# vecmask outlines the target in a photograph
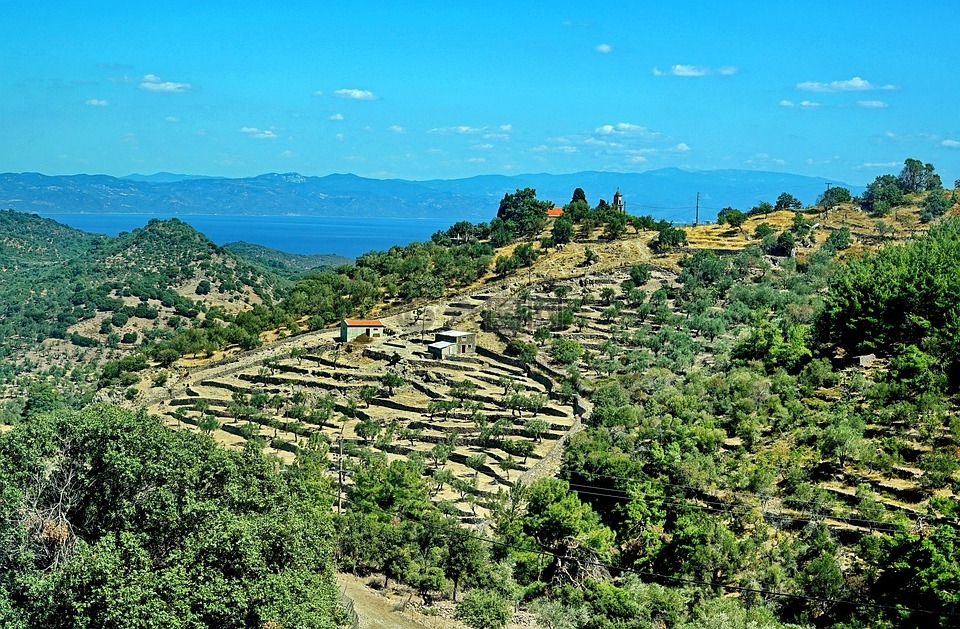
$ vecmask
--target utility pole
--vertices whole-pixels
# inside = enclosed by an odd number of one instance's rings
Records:
[[[824,216],[829,209],[829,203],[828,199],[829,195],[829,191],[832,185],[829,181],[826,184],[826,190],[824,196],[823,209],[824,207]]]
[[[694,227],[698,226],[699,220],[699,198],[700,194],[701,193],[697,192],[696,200],[695,219]]]
[[[342,502],[343,480],[343,439],[341,435],[339,440],[338,475],[338,484],[337,507],[338,514],[342,514]]]

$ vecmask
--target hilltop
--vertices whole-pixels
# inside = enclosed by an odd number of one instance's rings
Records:
[[[98,235],[90,234],[77,230],[52,220],[11,210],[0,211],[0,267],[6,272],[13,272],[25,267],[36,267],[61,263],[90,249],[102,238]]]
[[[91,369],[108,357],[122,357],[142,347],[172,336],[180,329],[275,301],[290,281],[223,249],[180,220],[151,221],[144,227],[114,238],[84,233],[36,216],[9,211],[0,214],[5,274],[0,293],[3,315],[0,319],[0,351],[6,356],[2,379],[12,384],[18,372],[47,372],[51,369],[62,375],[77,367],[70,389],[76,394],[91,392]]]

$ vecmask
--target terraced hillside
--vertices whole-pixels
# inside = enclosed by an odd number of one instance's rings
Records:
[[[896,243],[870,230],[869,218],[851,207],[821,217],[816,210],[751,218],[744,230],[712,225],[688,230],[688,247],[654,255],[651,232],[583,238],[559,248],[519,242],[496,252],[497,259],[536,249],[535,262],[516,271],[497,271],[440,299],[409,301],[370,313],[384,320],[389,334],[340,346],[332,329],[287,336],[289,329],[263,336],[264,348],[181,360],[162,386],[147,388],[137,400],[176,428],[209,431],[223,442],[265,450],[297,468],[298,449],[316,447],[323,453],[343,521],[344,568],[417,585],[425,601],[443,582],[393,571],[391,549],[423,555],[418,564],[435,570],[441,559],[416,549],[420,533],[432,530],[417,517],[429,505],[472,525],[477,535],[511,551],[514,573],[537,589],[580,580],[587,565],[621,570],[684,597],[676,583],[739,593],[786,620],[825,626],[856,614],[872,618],[898,587],[925,594],[917,610],[949,609],[950,602],[913,575],[929,552],[946,553],[957,521],[960,426],[956,413],[951,327],[898,324],[919,303],[925,321],[940,322],[955,302],[953,280],[960,223],[947,221],[928,234]],[[425,351],[435,332],[452,327],[479,333],[477,356],[437,362]],[[365,530],[388,536],[406,527],[409,537],[367,554]],[[884,327],[856,336],[844,332],[847,320],[865,321],[879,313]],[[901,340],[860,356],[877,332]],[[928,269],[936,282],[900,273],[904,267]],[[786,252],[778,244],[787,231],[796,241]],[[614,579],[620,589],[641,587],[636,580]],[[764,221],[775,233],[753,238]],[[916,610],[882,611],[892,619]]]
[[[631,395],[634,405],[657,401],[657,390],[675,390],[689,373],[710,373],[728,363],[730,348],[748,332],[750,315],[728,297],[691,308],[679,255],[653,256],[648,249],[651,233],[609,242],[594,240],[544,254],[530,270],[502,280],[490,280],[449,298],[396,309],[382,317],[391,333],[385,338],[339,346],[335,330],[313,332],[279,341],[265,350],[223,358],[221,364],[185,368],[162,389],[153,389],[144,400],[173,425],[210,429],[223,441],[239,445],[254,438],[285,461],[292,461],[297,448],[320,442],[331,450],[332,472],[340,471],[340,447],[346,462],[370,446],[396,457],[423,456],[437,481],[437,497],[455,503],[461,515],[473,514],[476,502],[517,480],[560,471],[560,445],[594,412],[587,396],[613,379],[633,378],[643,381]],[[861,451],[846,460],[842,469],[821,454],[819,444],[797,445],[796,435],[783,436],[776,424],[746,426],[740,419],[719,417],[715,456],[727,466],[742,458],[770,460],[793,448],[790,464],[809,467],[814,493],[797,497],[785,472],[775,476],[761,493],[734,486],[699,488],[693,498],[701,503],[761,509],[771,517],[800,522],[823,517],[840,533],[871,530],[898,514],[914,519],[927,512],[930,493],[921,489],[919,461],[932,447],[907,425],[867,425],[865,435],[877,443],[897,439],[897,460],[888,465]],[[810,412],[824,412],[855,392],[874,371],[848,366],[798,400]],[[425,351],[434,331],[453,326],[480,332],[480,352],[472,358],[438,362]],[[750,283],[764,284],[782,262],[753,258],[745,276]],[[709,244],[722,237],[722,228],[707,225],[691,233]],[[807,250],[813,252],[833,227],[812,232]],[[563,356],[557,341],[575,343],[577,355]],[[884,512],[879,518],[864,517],[877,502]],[[632,273],[638,264],[648,269],[641,281]],[[591,264],[583,264],[587,248],[598,256]],[[862,233],[859,246],[870,245],[870,234]],[[770,389],[769,380],[753,386]]]
[[[210,430],[216,417],[218,439],[233,443],[260,438],[284,460],[291,461],[296,448],[323,442],[332,452],[334,470],[339,467],[340,450],[346,458],[358,455],[360,446],[372,446],[394,457],[423,456],[437,485],[437,497],[457,504],[462,516],[471,515],[485,496],[522,478],[529,480],[577,422],[577,409],[571,400],[561,400],[555,392],[555,381],[536,364],[527,364],[503,354],[501,341],[491,333],[480,334],[478,354],[440,362],[430,357],[425,345],[434,339],[417,318],[425,316],[412,311],[385,318],[390,335],[381,339],[340,346],[333,331],[310,333],[286,341],[266,356],[249,356],[190,374],[189,383],[150,409],[165,415],[172,424],[190,424]],[[484,305],[492,295],[482,293],[434,306],[430,325],[453,323],[452,316],[471,326],[467,313]]]
[[[884,360],[866,356],[862,363],[840,363],[836,373],[818,384],[805,384],[797,403],[815,419],[810,431],[784,434],[784,426],[740,424],[734,417],[716,417],[725,430],[717,435],[713,455],[720,464],[734,468],[748,461],[755,471],[757,461],[776,462],[767,481],[752,480],[745,485],[709,482],[692,474],[690,500],[709,510],[758,510],[767,520],[795,526],[821,520],[846,540],[877,530],[890,530],[896,520],[922,522],[938,512],[929,500],[952,494],[932,490],[920,463],[938,449],[951,443],[942,416],[939,435],[931,439],[930,429],[905,421],[867,423],[862,429],[862,437],[820,448],[815,433],[827,426],[827,412],[847,402],[866,405],[866,383],[882,374],[887,366]],[[684,285],[675,271],[653,267],[644,283],[632,286],[629,267],[532,285],[504,303],[498,329],[506,337],[539,346],[553,358],[539,357],[540,369],[563,389],[575,381],[577,390],[588,393],[606,387],[617,377],[626,389],[632,381],[640,390],[626,392],[640,408],[648,404],[667,417],[650,415],[606,420],[587,414],[583,419],[589,426],[643,423],[660,425],[678,410],[668,398],[681,393],[684,379],[734,368],[723,355],[739,339],[742,343],[748,326],[728,319],[721,327],[716,322],[724,316],[716,306],[703,318],[689,317],[680,297]],[[585,497],[597,492],[624,490],[629,479],[606,479],[592,475],[577,452],[568,455],[563,474],[583,487]],[[795,464],[805,467],[817,490],[802,496],[793,495],[788,469]],[[779,395],[769,379],[761,378],[747,386],[757,404],[779,404]],[[571,305],[577,310],[572,322],[558,325],[558,314]],[[566,343],[576,343],[577,354],[563,355]],[[701,403],[718,393],[703,389]],[[724,385],[722,375],[711,378],[718,388]],[[612,507],[609,496],[598,501]],[[847,457],[837,452],[848,447]]]

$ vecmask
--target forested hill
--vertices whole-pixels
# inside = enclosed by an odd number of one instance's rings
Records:
[[[61,262],[80,255],[102,239],[101,236],[80,231],[49,219],[42,218],[36,215],[5,210],[0,212],[0,268],[6,272],[26,266],[34,266]]]
[[[89,366],[108,354],[130,350],[144,343],[169,337],[182,327],[252,308],[255,304],[272,303],[285,289],[289,281],[218,246],[181,220],[150,221],[146,226],[113,238],[87,234],[35,216],[10,211],[0,213],[0,240],[5,269],[0,291],[0,355],[7,357],[0,373],[0,383],[20,371],[42,371],[49,367]]]

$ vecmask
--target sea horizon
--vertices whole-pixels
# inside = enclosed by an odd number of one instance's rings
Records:
[[[384,251],[395,245],[404,246],[412,242],[428,240],[437,230],[445,230],[457,221],[450,218],[419,218],[320,216],[235,215],[115,213],[84,213],[32,212],[38,215],[86,232],[115,236],[144,226],[152,219],[168,220],[176,218],[190,225],[218,245],[239,241],[255,244],[295,254],[334,254],[353,258],[370,251]]]

